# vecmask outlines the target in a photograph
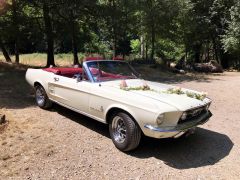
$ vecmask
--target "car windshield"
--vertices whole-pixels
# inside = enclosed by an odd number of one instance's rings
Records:
[[[97,82],[106,81],[122,79],[135,79],[137,78],[137,74],[135,71],[128,63],[120,61],[111,61],[105,60],[107,61],[97,61],[87,62],[87,65],[90,72],[92,76],[94,81]]]

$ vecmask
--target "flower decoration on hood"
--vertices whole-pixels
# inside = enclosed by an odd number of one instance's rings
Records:
[[[145,81],[141,82],[144,84],[142,86],[130,87],[129,88],[125,80],[122,80],[120,84],[120,89],[127,91],[145,91],[150,91],[158,93],[174,94],[181,95],[185,95],[191,98],[192,98],[203,101],[207,96],[207,93],[205,92],[197,93],[190,91],[182,90],[182,88],[180,87],[176,87],[170,88],[164,91],[152,89],[150,87]]]
[[[150,90],[150,88],[148,84],[144,81],[143,80],[143,84],[142,88],[143,86],[143,90]]]
[[[128,86],[125,80],[122,80],[120,84],[120,89],[124,89],[128,87]]]

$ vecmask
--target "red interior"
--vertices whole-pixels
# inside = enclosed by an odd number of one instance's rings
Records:
[[[47,68],[43,69],[44,71],[51,72],[55,74],[67,77],[72,78],[75,74],[82,73],[82,68],[66,68],[58,67],[54,67],[52,68]],[[103,81],[109,79],[124,79],[129,78],[128,76],[116,75],[117,74],[108,73],[103,71],[99,71],[99,70],[95,68],[91,68],[90,70],[93,75],[98,76],[98,80],[101,81]]]
[[[55,74],[64,76],[69,77],[71,77],[72,78],[75,74],[82,73],[82,68],[65,68],[56,67],[52,68],[47,68],[43,69],[43,70],[54,73]]]
[[[105,59],[104,58],[100,56],[96,57],[86,57],[85,60],[88,61],[101,60]]]
[[[123,61],[125,59],[122,57],[120,57],[116,56],[118,57],[113,57],[113,60],[119,60]]]

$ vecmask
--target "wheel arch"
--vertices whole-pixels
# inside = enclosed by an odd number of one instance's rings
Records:
[[[136,120],[136,115],[129,109],[125,107],[117,105],[113,106],[107,109],[109,110],[106,111],[105,120],[108,125],[110,120],[110,119],[113,114],[119,112],[123,112],[127,114],[139,125],[139,124]]]
[[[37,85],[38,85],[42,86],[46,92],[47,93],[46,89],[47,91],[47,89],[46,85],[42,82],[38,80],[36,80],[33,84],[34,89]]]
[[[38,85],[42,86],[43,88],[43,86],[39,81],[35,81],[33,85],[35,87]]]

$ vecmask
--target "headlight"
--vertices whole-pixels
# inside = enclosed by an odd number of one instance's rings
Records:
[[[185,120],[187,117],[187,113],[185,112],[184,111],[181,117],[181,120]]]
[[[157,118],[156,122],[159,126],[160,125],[163,123],[164,119],[164,114],[160,114]]]

